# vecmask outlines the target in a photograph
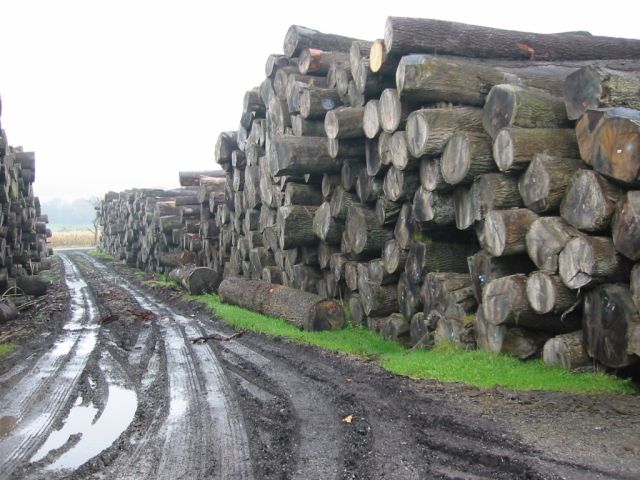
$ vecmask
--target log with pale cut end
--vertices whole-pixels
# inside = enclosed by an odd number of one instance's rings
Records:
[[[301,118],[309,120],[313,119],[324,120],[326,113],[342,105],[340,97],[335,89],[325,89],[310,87],[303,90],[300,96],[299,102]]]
[[[539,154],[534,156],[526,171],[520,177],[518,188],[525,206],[538,213],[558,210],[563,199],[570,180],[577,170],[586,166],[580,159],[574,159],[554,157],[546,154]]]
[[[635,261],[640,259],[640,191],[628,191],[620,200],[617,204],[612,221],[612,236],[614,245],[617,250],[628,258]]]
[[[491,211],[486,215],[484,227],[484,234],[481,243],[488,252],[495,256],[503,256],[526,252],[526,235],[529,230],[531,225],[538,217],[535,213],[527,209],[521,208],[504,210],[495,210]]]
[[[565,128],[529,128],[509,127],[499,131],[493,144],[493,156],[499,169],[503,172],[524,170],[537,154],[544,153],[555,156],[571,158],[579,158],[579,153],[574,130]]]
[[[412,203],[403,203],[400,209],[394,228],[394,237],[401,249],[408,249],[413,235],[413,224]]]
[[[562,320],[556,315],[540,315],[535,312],[527,300],[526,288],[527,276],[523,274],[515,274],[509,276],[496,279],[488,283],[483,290],[482,304],[484,316],[488,322],[497,325],[527,328],[554,333],[565,333],[575,330],[579,325],[579,320],[576,324],[577,319],[569,318]]]
[[[379,254],[382,250],[385,243],[393,237],[393,231],[380,226],[377,221],[375,210],[367,208],[350,208],[347,214],[346,225],[347,238],[352,251],[357,254],[372,255]]]
[[[355,72],[359,67],[359,63],[362,58],[366,58],[369,54],[372,44],[373,43],[369,41],[358,40],[352,42],[349,52],[349,64],[352,72]]]
[[[410,155],[407,147],[405,133],[404,131],[397,131],[392,134],[390,147],[391,153],[391,162],[394,167],[399,170],[416,170],[419,168],[420,160]]]
[[[344,225],[341,221],[336,221],[331,215],[329,202],[325,202],[315,211],[313,222],[313,230],[315,235],[324,242],[330,245],[339,245],[341,240],[344,229]]]
[[[566,78],[564,86],[564,100],[568,118],[574,120],[579,118],[589,109],[609,107],[623,107],[635,109],[640,109],[640,72],[634,71],[627,72],[618,70],[614,70],[594,65],[588,65],[577,70]]]
[[[618,284],[605,284],[586,293],[583,310],[583,342],[588,355],[605,365],[612,368],[621,368],[637,363],[640,352],[640,314],[633,301],[630,291],[626,285]]]
[[[475,335],[475,329],[472,315],[462,319],[440,315],[434,335],[434,341],[436,345],[451,342],[466,350],[475,350],[477,346]]]
[[[245,94],[243,98],[243,114],[252,114],[252,118],[263,118],[266,112],[266,108],[264,103],[260,95],[260,91],[259,87],[256,87],[251,90],[248,90]]]
[[[449,107],[445,108],[426,108],[411,112],[407,118],[405,130],[409,152],[415,157],[440,155],[449,138],[457,131],[478,132],[482,131],[482,109],[473,107]]]
[[[428,222],[433,225],[438,226],[455,225],[455,216],[453,195],[439,193],[426,190],[421,185],[416,192],[413,199],[413,214],[415,219],[419,222]]]
[[[392,135],[385,132],[381,132],[378,137],[378,141],[377,145],[378,147],[378,155],[380,159],[381,164],[389,166],[392,162],[391,155],[391,141]]]
[[[365,154],[365,141],[361,138],[357,138],[355,139],[327,139],[327,143],[329,154],[332,158],[336,158],[345,159],[353,162],[362,163],[362,159]]]
[[[279,285],[270,284],[262,281],[251,280],[235,277],[228,277],[220,284],[219,293],[222,302],[237,305],[270,316],[282,318],[306,330],[325,330],[342,328],[345,322],[343,310],[339,303],[333,300],[327,300],[317,295]]]
[[[475,220],[479,221],[485,218],[488,212],[495,209],[505,209],[523,206],[523,202],[518,189],[518,181],[517,177],[512,175],[499,173],[489,173],[477,176],[474,180],[471,190],[471,199]]]
[[[378,148],[378,139],[367,139],[365,143],[365,161],[366,165],[367,173],[372,176],[382,176],[386,172],[387,166],[382,163]]]
[[[301,115],[292,115],[291,119],[293,134],[296,136],[325,136],[324,121],[303,118]]]
[[[483,249],[467,258],[468,268],[473,285],[474,295],[478,301],[482,301],[482,292],[486,284],[495,279],[519,273],[523,273],[527,274],[533,270],[534,266],[526,255],[519,255],[503,257],[497,257],[493,256]]]
[[[473,199],[471,195],[471,189],[464,186],[460,186],[455,189],[453,194],[455,221],[457,230],[466,230],[473,226],[475,219],[475,214],[473,206]]]
[[[420,300],[420,286],[409,281],[407,275],[404,273],[400,275],[397,285],[397,293],[398,297],[397,302],[398,303],[397,307],[402,315],[408,320],[416,313],[422,310],[422,304]]]
[[[522,328],[516,328],[501,326],[497,326],[486,320],[482,306],[480,306],[476,314],[474,322],[477,346],[479,349],[517,357],[523,360],[537,356],[550,335],[546,333]]]
[[[539,270],[552,274],[558,272],[558,256],[568,242],[573,238],[582,235],[581,233],[560,217],[540,217],[532,223],[526,235],[526,245],[528,255]]]
[[[344,265],[344,277],[345,283],[348,289],[355,292],[358,288],[358,262],[354,261],[347,261]]]
[[[178,250],[174,251],[164,252],[158,255],[158,259],[161,266],[171,268],[176,268],[187,265],[195,263],[195,255],[191,252],[184,250]]]
[[[279,230],[279,242],[280,248],[285,249],[300,246],[317,244],[318,240],[313,231],[313,222],[315,211],[320,207],[294,205],[296,206],[283,206],[278,208],[277,219],[277,226]]]
[[[622,192],[619,186],[611,182],[593,170],[578,169],[571,178],[564,198],[560,206],[560,214],[570,225],[587,232],[601,232],[609,229],[617,201],[622,197]]]
[[[542,314],[552,313],[561,315],[574,306],[578,298],[576,292],[566,287],[559,276],[539,271],[530,273],[526,286],[527,298],[531,306],[537,313]]]
[[[395,54],[389,55],[384,44],[384,39],[376,39],[371,45],[369,53],[370,67],[372,72],[386,75],[390,75],[394,74],[401,59],[401,55]]]
[[[291,117],[286,100],[282,99],[277,96],[273,96],[270,100],[267,112],[268,129],[270,135],[284,135],[288,127],[291,127]]]
[[[270,54],[267,58],[265,65],[265,73],[266,77],[273,77],[278,69],[285,67],[292,66],[296,63],[297,59],[291,59],[285,55],[274,54]]]
[[[381,93],[378,108],[379,112],[380,124],[381,129],[388,133],[392,133],[399,129],[403,129],[408,116],[411,111],[415,110],[415,104],[407,101],[401,98],[399,92],[393,88],[387,88]]]
[[[324,174],[322,178],[321,186],[323,197],[326,199],[330,197],[338,186],[342,187],[341,186],[341,175]]]
[[[345,191],[343,187],[340,185],[334,189],[330,202],[330,208],[331,216],[338,220],[346,220],[348,212],[353,208],[362,206],[355,194]]]
[[[625,58],[632,59],[640,57],[640,40],[586,35],[581,32],[547,34],[513,31],[440,20],[400,17],[388,17],[385,26],[384,42],[387,52],[401,54],[425,52],[473,57],[536,60],[587,60],[603,58]]]
[[[328,112],[325,117],[325,130],[326,134],[330,139],[353,138],[357,138],[364,137],[363,125],[364,111],[364,107],[339,107]]]
[[[16,319],[18,315],[18,311],[15,304],[11,301],[7,299],[3,299],[0,303],[0,324],[2,324]]]
[[[199,295],[205,293],[217,291],[222,280],[222,276],[220,272],[206,267],[200,267],[193,265],[188,265],[172,270],[168,275],[169,280],[178,282],[190,295]]]
[[[351,47],[352,42],[361,40],[356,39],[333,34],[327,34],[305,27],[297,25],[291,25],[286,33],[283,46],[283,51],[286,56],[291,57],[297,56],[303,49],[310,48],[317,49],[329,52],[349,52]]]
[[[358,289],[365,314],[370,317],[377,317],[391,314],[398,311],[398,300],[397,285],[392,284],[386,285],[378,285],[365,279],[361,281],[359,277]]]
[[[403,272],[408,255],[408,249],[402,249],[395,239],[387,241],[383,249],[383,262],[385,270],[388,274],[392,275],[399,274],[402,270]]]
[[[380,123],[380,117],[379,100],[372,99],[366,103],[363,121],[363,130],[365,134],[368,139],[372,139],[376,137],[380,131],[381,128]]]
[[[365,317],[364,310],[362,306],[360,295],[357,293],[353,293],[349,295],[347,303],[349,309],[350,319],[353,325],[360,326],[365,323]]]
[[[575,371],[590,366],[593,362],[586,353],[583,346],[583,334],[582,329],[569,333],[556,336],[548,340],[545,344],[543,350],[543,362],[549,365],[559,366],[570,371]]]
[[[361,202],[371,204],[375,202],[383,196],[383,179],[368,175],[366,168],[362,168],[358,174],[355,187],[357,195]]]
[[[474,132],[456,132],[450,137],[445,146],[442,155],[441,166],[442,174],[446,182],[452,185],[471,183],[476,176],[485,173],[493,172],[497,170],[492,154],[492,146],[490,137],[484,133]]]
[[[420,185],[420,181],[419,176],[416,172],[399,170],[392,166],[386,173],[383,186],[384,193],[391,201],[397,201],[410,200],[413,196]]]
[[[278,136],[272,139],[272,150],[269,154],[275,162],[275,166],[271,172],[274,176],[291,175],[302,175],[310,173],[324,174],[327,173],[339,173],[340,169],[340,161],[332,158],[329,154],[327,148],[327,139],[324,137],[310,137]]]
[[[603,117],[594,135],[593,157],[590,162],[594,169],[606,176],[630,186],[640,186],[640,111],[636,111],[635,118],[626,118],[622,116],[613,116]]]
[[[355,187],[359,173],[365,169],[365,164],[358,159],[350,159],[343,161],[341,169],[341,184],[344,189],[348,191],[353,191]]]
[[[377,284],[382,285],[392,283],[397,283],[400,272],[388,273],[385,268],[385,261],[381,258],[377,258],[367,262],[367,268],[368,276],[369,280]]]
[[[559,256],[559,273],[565,285],[570,288],[577,289],[588,285],[606,282],[627,281],[629,277],[631,266],[631,262],[616,251],[610,237],[585,236],[574,237],[567,243]]]
[[[384,226],[394,226],[400,213],[402,207],[401,203],[392,201],[383,195],[378,198],[376,202],[376,217],[379,225]]]
[[[387,340],[403,343],[408,345],[410,341],[410,324],[401,313],[397,313],[392,314],[383,322],[381,330],[382,336]]]
[[[321,241],[318,246],[318,262],[321,269],[325,270],[329,269],[330,260],[332,255],[339,252],[339,246],[329,244]]]
[[[494,139],[500,130],[507,127],[541,128],[558,127],[568,127],[569,123],[562,98],[548,93],[544,91],[519,85],[501,84],[493,87],[486,98],[486,102],[483,108],[483,124],[485,131]]]
[[[446,182],[442,174],[440,157],[425,157],[420,158],[419,171],[420,182],[422,187],[429,191],[446,192],[450,192],[454,190],[454,187]]]
[[[345,52],[340,52],[326,51],[315,48],[306,48],[299,53],[298,60],[298,66],[300,74],[305,74],[321,76],[326,76],[332,62],[338,62],[345,63],[349,61],[349,54]]]

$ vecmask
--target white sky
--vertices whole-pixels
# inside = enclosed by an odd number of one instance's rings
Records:
[[[43,199],[100,197],[107,191],[138,187],[177,187],[179,170],[214,169],[213,148],[219,131],[234,130],[239,122],[244,92],[263,81],[265,61],[269,53],[282,53],[283,38],[290,24],[299,24],[322,31],[371,40],[382,37],[387,15],[435,18],[512,29],[542,32],[589,30],[592,34],[637,38],[640,2],[617,1],[614,9],[567,1],[498,2],[490,0],[467,2],[440,0],[413,2],[391,1],[364,2],[327,0],[290,2],[234,0],[208,1],[183,0],[179,1],[0,0],[0,95],[2,99],[2,126],[6,131],[11,145],[21,145],[36,152],[36,194]]]

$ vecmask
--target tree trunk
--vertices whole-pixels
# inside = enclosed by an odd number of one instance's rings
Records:
[[[524,128],[512,127],[499,130],[493,145],[493,156],[498,167],[502,172],[525,170],[536,154],[545,153],[555,156],[571,158],[578,158],[579,154],[574,129],[550,128]]]
[[[364,168],[359,171],[355,186],[357,195],[362,203],[373,203],[383,196],[383,179],[368,175],[366,168]]]
[[[536,154],[519,181],[519,192],[526,207],[538,213],[558,210],[563,199],[571,178],[578,169],[586,167],[582,160],[574,159],[553,157],[546,154]]]
[[[456,227],[459,230],[467,230],[474,225],[475,219],[475,213],[474,211],[472,194],[470,189],[464,186],[460,186],[455,189],[453,194],[454,208]]]
[[[281,249],[287,249],[295,246],[316,245],[318,241],[317,237],[313,234],[313,220],[315,212],[320,207],[312,206],[282,206],[278,210],[276,223],[279,231],[279,244]]]
[[[518,182],[517,177],[511,175],[499,173],[489,173],[477,176],[474,180],[471,190],[471,199],[475,220],[479,221],[484,219],[488,212],[495,209],[505,209],[524,206],[518,188]]]
[[[424,157],[419,159],[420,160],[419,169],[420,182],[422,187],[428,191],[447,192],[452,192],[455,188],[446,182],[442,174],[441,161],[439,157]]]
[[[635,187],[640,186],[640,111],[635,111],[634,118],[612,115],[603,117],[595,133],[593,155],[591,159],[591,164],[595,170],[606,176],[619,181],[629,186]]]
[[[45,278],[38,275],[32,275],[26,276],[16,276],[16,287],[21,290],[24,295],[29,295],[37,297],[40,297],[46,294],[48,290],[49,282]]]
[[[270,316],[282,318],[306,330],[321,330],[338,329],[344,327],[344,312],[339,303],[333,300],[325,300],[314,294],[260,281],[248,280],[236,277],[231,277],[224,280],[221,284],[219,290],[221,301],[244,307]]]
[[[192,252],[187,251],[183,250],[177,250],[175,251],[165,252],[158,255],[158,259],[161,266],[171,268],[176,268],[187,265],[195,263],[195,257]]]
[[[199,295],[210,292],[216,292],[222,280],[222,276],[220,272],[206,267],[198,267],[194,265],[187,265],[173,270],[169,273],[168,280],[176,281],[191,295]]]
[[[493,172],[497,170],[492,154],[491,138],[485,134],[474,132],[457,132],[452,135],[447,142],[442,154],[441,167],[443,176],[446,182],[452,185],[471,183],[476,176],[485,173]]]
[[[532,272],[527,280],[526,290],[529,303],[535,312],[542,314],[552,313],[557,315],[561,315],[575,305],[578,299],[576,292],[571,290],[565,286],[559,276],[553,275],[540,271]]]
[[[640,58],[640,40],[596,36],[572,33],[546,34],[512,31],[439,20],[399,17],[387,17],[384,39],[387,53],[405,54],[437,51],[441,55],[458,55],[471,57],[540,60],[586,60],[602,58]]]
[[[335,187],[335,189],[331,197],[330,204],[330,208],[331,216],[338,220],[346,220],[348,212],[355,207],[361,207],[362,205],[354,194],[346,191],[342,186]]]
[[[328,112],[325,117],[325,130],[326,134],[330,139],[357,138],[364,137],[363,123],[364,113],[364,107],[339,107]]]
[[[488,94],[483,110],[483,124],[485,130],[494,140],[501,129],[513,127],[536,128],[569,127],[570,123],[567,116],[563,99],[558,96],[552,95],[542,90],[511,84],[495,85]]]
[[[300,116],[304,119],[310,120],[313,119],[324,120],[326,113],[342,105],[340,97],[335,89],[329,88],[329,89],[309,87],[303,90],[299,98],[300,108]],[[323,134],[324,136],[324,127]]]
[[[214,177],[223,178],[223,172],[214,170],[209,170],[207,171],[179,171],[179,182],[181,187],[196,187],[200,185],[200,177]]]
[[[315,136],[320,137],[325,135],[324,121],[303,118],[301,115],[292,115],[291,119],[293,134],[299,137],[313,137]]]
[[[410,341],[410,325],[403,315],[398,313],[389,315],[383,324],[381,330],[384,339],[408,345]]]
[[[324,51],[316,48],[306,48],[299,53],[298,60],[298,67],[301,74],[308,75],[326,76],[332,62],[338,62],[345,63],[349,61],[349,54],[345,52]]]
[[[587,285],[608,282],[627,281],[630,273],[631,263],[616,251],[612,240],[608,237],[585,236],[574,237],[567,243],[559,256],[559,273],[566,286],[573,289],[577,289]]]
[[[582,329],[569,333],[556,336],[550,339],[545,343],[543,351],[543,362],[549,365],[559,366],[569,371],[574,371],[582,369],[591,365],[592,361],[587,355],[583,347],[582,339],[583,335]]]
[[[370,255],[380,254],[383,248],[385,243],[393,237],[393,232],[380,226],[377,221],[375,210],[366,208],[350,208],[347,214],[346,225],[347,238],[352,251],[357,254]]]
[[[612,234],[614,246],[617,250],[628,258],[635,261],[640,259],[640,191],[628,191],[616,205],[615,213],[612,220]]]
[[[378,107],[380,120],[380,126],[382,130],[388,133],[392,133],[396,131],[404,128],[409,113],[415,109],[416,105],[401,98],[399,92],[393,88],[387,88],[381,94]]]
[[[496,257],[491,255],[483,249],[467,258],[469,272],[473,285],[474,296],[479,303],[482,299],[482,293],[485,286],[493,280],[518,273],[522,273],[527,274],[533,270],[534,266],[526,255],[521,255],[502,257]]]
[[[322,193],[324,198],[327,199],[331,196],[337,186],[341,186],[341,175],[336,175],[324,174],[322,180]]]
[[[18,312],[15,305],[11,301],[7,299],[3,299],[0,303],[0,325],[7,322],[11,321],[17,318]]]
[[[272,151],[268,154],[275,156],[275,168],[271,172],[273,176],[313,174],[323,174],[338,173],[340,170],[340,161],[330,157],[327,148],[327,141],[325,137],[306,137],[283,136],[272,139]]]
[[[609,230],[616,203],[623,195],[620,188],[597,173],[591,170],[579,169],[571,178],[564,198],[560,207],[560,214],[571,225],[581,230],[594,233]]]
[[[353,325],[360,326],[365,323],[365,316],[361,301],[361,296],[357,293],[353,293],[349,295],[348,301],[348,305],[351,321]]]
[[[397,219],[403,204],[391,201],[384,195],[378,198],[375,209],[376,211],[376,218],[380,226],[391,226],[395,225]]]
[[[583,235],[567,223],[560,217],[540,217],[532,223],[526,235],[526,242],[527,252],[530,258],[539,270],[552,274],[558,272],[558,258],[560,253],[571,239]]]
[[[586,294],[583,312],[583,340],[587,354],[607,366],[613,368],[621,368],[637,363],[640,352],[640,314],[632,299],[631,293],[625,285],[617,284],[608,284],[597,287]]]
[[[441,194],[424,189],[421,185],[415,193],[413,201],[413,214],[415,219],[419,222],[427,222],[432,225],[437,226],[446,226],[455,224],[455,215],[453,195]]]
[[[495,256],[501,256],[517,254],[526,252],[526,235],[532,224],[538,217],[535,213],[527,209],[520,208],[505,210],[493,210],[488,213],[485,219],[483,238],[479,241],[487,251]]]

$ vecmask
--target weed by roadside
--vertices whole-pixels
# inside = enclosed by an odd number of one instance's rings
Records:
[[[13,343],[1,343],[0,346],[0,359],[4,356],[17,348],[17,345]]]
[[[108,261],[115,261],[115,258],[111,255],[101,250],[96,249],[86,252],[90,255],[96,258]]]

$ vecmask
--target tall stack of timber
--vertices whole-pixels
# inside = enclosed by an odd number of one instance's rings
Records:
[[[640,351],[640,279],[638,230],[640,223],[640,115],[639,111],[640,40],[597,37],[583,33],[541,34],[507,31],[435,20],[389,17],[381,40],[365,41],[292,26],[285,36],[284,55],[273,54],[266,61],[264,81],[246,92],[237,130],[219,134],[214,158],[225,174],[225,185],[208,199],[218,232],[218,245],[209,242],[209,255],[217,253],[216,267],[229,275],[280,284],[344,301],[354,322],[382,332],[385,337],[427,348],[437,342],[452,341],[469,348],[481,348],[525,358],[543,354],[546,361],[574,369],[599,363],[612,369],[637,364]]]
[[[37,276],[40,271],[50,268],[50,258],[51,250],[47,245],[47,239],[52,233],[47,229],[48,217],[42,214],[38,197],[34,196],[33,183],[35,179],[35,153],[25,152],[22,147],[10,147],[5,130],[0,122],[0,293],[4,292],[15,279],[17,286],[27,294],[40,294],[46,291],[46,282]],[[0,98],[0,120],[2,111],[2,102]]]

